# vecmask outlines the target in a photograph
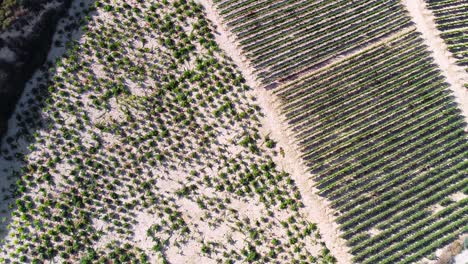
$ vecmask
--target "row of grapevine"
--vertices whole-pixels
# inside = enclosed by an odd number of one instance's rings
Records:
[[[335,259],[322,240],[317,224],[310,222],[294,178],[278,167],[273,160],[281,154],[279,146],[260,129],[262,113],[244,79],[231,60],[216,44],[212,24],[206,19],[201,5],[189,0],[118,1],[114,0],[95,0],[84,6],[82,1],[74,1],[69,22],[59,27],[56,45],[65,46],[65,55],[45,64],[26,88],[0,152],[0,263],[123,263],[127,264],[140,263],[336,263]],[[82,34],[67,29],[72,22]]]
[[[411,263],[429,255],[468,231],[468,199],[452,199],[456,193],[468,195],[468,145],[464,122],[443,78],[427,52],[418,33],[411,30],[395,36],[386,42],[367,49],[358,54],[295,80],[273,90],[274,94],[279,97],[285,120],[294,132],[303,158],[313,175],[320,193],[331,201],[331,205],[338,213],[337,221],[342,231],[342,237],[347,239],[356,263]],[[440,212],[433,209],[439,206],[444,207]]]
[[[457,64],[466,67],[466,71],[468,72],[468,1],[450,0],[426,0],[428,6],[432,11],[435,17],[435,20],[437,27],[441,32],[441,36],[447,44],[449,50],[457,60]]]
[[[217,9],[224,19],[226,24],[235,35],[244,53],[250,60],[262,82],[268,84],[293,78],[299,73],[318,67],[325,62],[382,38],[390,35],[408,26],[410,22],[399,0],[383,1],[348,1],[344,0],[334,1],[303,1],[295,0],[289,1],[279,0],[271,1],[263,0],[259,1],[215,0]]]

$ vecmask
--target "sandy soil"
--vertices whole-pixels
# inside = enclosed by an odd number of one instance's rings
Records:
[[[9,201],[10,194],[9,187],[13,182],[12,172],[21,167],[21,164],[5,160],[3,157],[0,157],[0,198],[3,201]],[[41,77],[42,73],[40,70],[37,70],[25,86],[22,97],[18,102],[14,113],[8,123],[8,135],[14,135],[19,129],[16,121],[13,117],[23,109],[25,109],[26,102],[31,98],[31,89],[37,85],[37,78]],[[8,202],[2,202],[0,205],[0,238],[3,238],[7,233],[7,226],[9,223],[11,210],[8,206]],[[73,20],[71,18],[74,13],[83,9],[79,4],[80,1],[76,1],[72,3],[66,17],[58,22],[57,29],[61,30]],[[53,45],[50,50],[46,61],[52,62],[63,55],[65,51],[65,47],[58,47]],[[7,47],[0,50],[0,59],[6,59],[11,58],[16,55],[10,51]],[[52,44],[56,41],[60,41],[63,43],[68,39],[64,34],[60,34],[56,32],[53,37]],[[20,149],[26,150],[29,144],[23,140],[20,140],[16,142]],[[18,31],[9,32],[2,33],[2,36],[15,36],[21,33]],[[76,32],[71,39],[76,40],[81,37],[81,32]],[[53,3],[48,3],[48,8],[53,8],[58,4],[54,1]],[[90,5],[92,0],[85,0],[86,6]],[[2,144],[5,148],[8,144]],[[0,246],[3,244],[0,240]]]
[[[431,11],[427,8],[426,3],[422,0],[404,0],[403,2],[410,14],[415,25],[420,33],[422,33],[422,37],[431,52],[436,64],[438,65],[450,86],[456,101],[461,109],[466,121],[468,122],[468,91],[463,85],[468,82],[468,73],[465,72],[463,68],[455,64],[455,60],[452,56],[443,40],[440,36],[440,31],[436,28],[435,19]],[[468,132],[468,127],[466,129]]]
[[[455,263],[453,264],[466,264],[468,261],[468,250],[464,250],[463,252],[455,257]]]
[[[187,180],[188,168],[174,163],[170,170],[163,166],[143,170],[142,179],[147,176],[159,175],[155,188],[162,191],[161,198],[170,197],[171,205],[176,205],[181,216],[193,232],[182,244],[178,244],[184,237],[172,236],[163,238],[171,243],[165,254],[170,263],[218,263],[213,257],[209,258],[199,253],[201,243],[215,242],[223,246],[224,250],[240,250],[246,246],[248,234],[233,225],[245,218],[252,222],[251,226],[269,213],[265,205],[254,199],[247,198],[241,199],[231,198],[226,215],[199,209],[199,205],[192,200],[183,198],[172,199],[174,192],[181,188]],[[147,210],[134,213],[135,224],[131,226],[133,232],[131,236],[123,236],[114,230],[114,224],[105,219],[92,218],[92,226],[99,234],[99,239],[92,247],[98,249],[106,247],[111,241],[128,242],[148,252],[150,263],[157,263],[161,262],[159,253],[153,251],[154,242],[147,233],[150,227],[161,222],[155,211]],[[132,104],[132,100],[121,97],[119,102],[113,99],[109,101],[110,111],[96,110],[87,96],[79,99],[84,105],[81,110],[89,114],[91,124],[110,124],[112,120],[122,121],[125,117],[119,107],[127,103]],[[224,154],[233,157],[244,149],[231,143],[237,141],[245,128],[238,124],[234,126],[222,126],[218,143],[226,148]],[[289,209],[276,212],[272,221],[273,226],[262,225],[267,237],[278,237],[287,241],[288,234],[279,222],[285,222],[294,214]],[[55,185],[45,187],[48,193],[55,195],[68,192],[65,188],[68,184],[62,179],[72,168],[67,164],[57,164],[53,174]],[[0,187],[6,186],[12,181],[11,172],[21,165],[0,158],[0,168],[10,168],[0,173]],[[21,113],[27,106],[26,102],[31,96],[31,89],[41,82],[36,79],[43,73],[39,70],[28,84],[15,113]],[[193,170],[204,174],[209,178],[215,178],[223,167],[217,166],[206,168],[206,158],[202,157],[200,163],[193,166]],[[310,220],[303,216],[310,212],[314,214],[321,211],[307,197],[308,184],[300,187],[305,199],[306,209],[300,209],[300,220]],[[324,246],[320,238],[304,240],[303,248],[307,248],[308,255],[320,255]],[[211,188],[204,188],[199,190],[203,199],[209,202],[213,200],[213,208],[220,198],[229,198],[227,193],[220,195]],[[127,81],[134,98],[145,94],[144,87],[153,84]],[[45,144],[38,143],[38,147],[27,154],[30,160],[37,160],[49,153]],[[102,135],[103,148],[110,151],[118,150],[120,142],[111,136]],[[91,70],[94,75],[104,79],[114,73],[106,70],[90,58],[93,63]],[[48,61],[52,62],[59,60],[66,48],[53,46],[49,53]],[[79,132],[83,145],[87,147],[93,145],[92,133],[94,129]],[[292,173],[294,172],[286,167],[297,168],[295,160],[290,161],[286,159],[278,166]],[[94,19],[100,18],[104,25],[114,17],[98,11]],[[76,120],[75,114],[64,111],[62,114],[66,116],[65,127]],[[13,117],[10,121],[9,135],[15,135],[19,127]],[[3,228],[10,219],[6,219],[0,227],[0,234],[8,232],[12,235],[15,231],[15,226],[9,229]],[[3,215],[10,215],[5,203],[0,203],[0,221]],[[82,44],[87,39],[78,33],[70,37]],[[20,149],[26,149],[30,144],[20,139],[18,143]],[[267,116],[271,123],[268,129],[274,129],[276,117]],[[66,43],[67,38],[57,33],[54,39]],[[47,143],[51,134],[40,131],[41,136]],[[125,151],[134,153],[140,150],[126,145]],[[335,256],[334,243],[326,241],[327,245]],[[210,124],[216,122],[207,117],[199,122]],[[116,193],[123,198],[126,189],[121,187]],[[138,197],[124,199],[125,203],[142,199]],[[296,182],[307,181],[306,177],[297,181],[297,175],[303,175],[300,171],[295,174]],[[65,72],[66,66],[58,66],[57,73]],[[9,249],[13,242],[10,235],[6,240]],[[251,160],[245,155],[243,162],[256,162],[261,160]],[[257,248],[267,253],[267,245],[262,245]],[[62,260],[57,256],[52,262],[56,263]],[[9,192],[5,189],[0,192],[3,196]],[[262,129],[263,134],[271,133],[266,129]],[[311,216],[311,222],[320,222]],[[68,88],[72,91],[75,87],[71,84]],[[7,254],[0,251],[0,258]],[[250,94],[258,97],[257,91]],[[112,178],[123,176],[117,173]],[[64,26],[64,21],[60,24],[59,29]],[[274,130],[280,135],[282,130]],[[75,11],[76,5],[70,11]],[[103,211],[102,216],[108,215]],[[260,126],[256,122],[254,127]],[[151,46],[152,42],[146,44]]]
[[[441,248],[436,251],[436,255],[438,258],[436,262],[432,261],[425,260],[430,263],[441,264],[451,263],[454,264],[468,264],[468,249],[463,250],[463,246],[465,239],[468,239],[467,235],[460,235],[460,237],[455,241],[448,245],[443,248]],[[454,262],[449,262],[452,260]]]
[[[9,37],[16,37],[22,35],[26,35],[30,32],[32,31],[33,27],[40,19],[43,14],[48,10],[53,8],[57,8],[60,4],[56,1],[54,2],[50,2],[46,4],[44,8],[39,14],[34,17],[32,21],[29,21],[29,25],[23,28],[22,31],[16,30],[10,30],[4,31],[1,35],[2,38]]]
[[[220,47],[233,59],[243,74],[247,81],[248,85],[254,88],[253,95],[257,98],[257,102],[262,108],[265,115],[261,120],[263,127],[263,133],[270,134],[271,138],[278,142],[278,145],[283,149],[285,154],[283,158],[279,157],[275,162],[291,175],[296,182],[303,198],[305,209],[308,213],[309,219],[317,224],[322,235],[322,238],[332,253],[337,259],[339,263],[351,263],[352,256],[348,253],[348,248],[345,244],[345,241],[339,237],[338,225],[334,221],[333,213],[327,207],[324,200],[316,195],[312,186],[313,182],[310,180],[311,174],[306,172],[306,167],[301,161],[298,153],[291,139],[290,133],[281,121],[283,119],[279,113],[279,108],[273,95],[264,89],[256,78],[253,72],[253,68],[249,66],[246,58],[242,56],[239,50],[236,46],[233,36],[223,25],[220,17],[214,9],[212,1],[208,0],[198,0],[205,8],[208,17],[217,27],[217,33],[215,36]]]

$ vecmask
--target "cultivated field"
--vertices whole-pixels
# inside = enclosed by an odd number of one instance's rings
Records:
[[[13,118],[2,148],[1,160],[2,200],[11,204],[10,209],[2,210],[3,224],[0,258],[2,263],[161,263],[305,262],[334,263],[335,259],[324,244],[316,224],[309,220],[295,181],[274,160],[284,159],[284,153],[262,127],[260,121],[263,115],[244,80],[232,62],[218,47],[213,38],[213,30],[198,3],[181,1],[98,1],[81,15],[83,20],[74,40],[65,43],[68,52],[50,65],[45,65],[30,82]],[[53,59],[59,49],[55,48],[50,52]]]
[[[244,55],[250,60],[262,82],[267,85],[277,80],[282,81],[287,80],[304,71],[315,69],[340,54],[345,54],[397,31],[409,25],[410,19],[403,11],[403,7],[399,0],[385,1],[303,1],[299,0],[287,1],[271,1],[265,0],[257,1],[215,0],[216,7],[228,27],[235,35]]]
[[[442,1],[430,0],[426,0],[428,6],[432,11],[432,12],[435,17],[435,23],[439,31],[441,32],[440,35],[444,40],[447,46],[447,48],[453,55],[457,64],[465,68],[466,76],[468,76],[468,3],[463,1],[446,0]],[[464,85],[468,90],[468,79]]]
[[[466,4],[461,1],[427,1],[433,11],[441,34],[459,65],[453,63],[449,53],[430,29],[426,16],[413,1],[231,0],[153,0],[147,1],[75,0],[67,18],[59,27],[47,62],[29,82],[12,118],[0,152],[0,247],[0,263],[383,263],[444,263],[461,250],[460,241],[468,236],[468,178],[467,95],[455,68],[466,65]]]
[[[442,245],[457,238],[461,232],[468,232],[467,225],[468,181],[466,177],[468,144],[464,133],[465,124],[457,106],[453,104],[443,79],[422,46],[417,33],[410,31],[391,40],[327,68],[306,76],[274,91],[282,100],[282,110],[291,128],[295,133],[305,161],[314,175],[321,194],[331,200],[331,206],[339,212],[337,220],[344,232],[342,236],[348,240],[357,263],[394,263],[399,260],[410,263],[433,252]],[[365,65],[374,65],[370,71]]]
[[[424,44],[417,27],[411,26],[411,19],[400,1],[386,1],[356,2],[292,1],[300,6],[305,5],[309,7],[301,12],[290,1],[215,1],[216,10],[254,70],[255,75],[278,99],[278,107],[296,140],[297,145],[321,195],[327,199],[336,212],[336,220],[340,225],[341,237],[346,238],[355,263],[412,263],[426,257],[435,260],[435,251],[455,241],[468,232],[468,162],[468,145],[465,120],[462,115],[461,106],[453,101],[466,102],[466,98],[455,98],[439,67]],[[371,35],[375,27],[381,27],[378,35]],[[386,14],[381,22],[376,14]],[[339,8],[333,8],[335,4],[347,11],[341,13]],[[291,65],[291,71],[281,65]],[[308,12],[316,13],[308,18]],[[348,23],[354,19],[360,23]],[[341,32],[346,36],[342,42]]]

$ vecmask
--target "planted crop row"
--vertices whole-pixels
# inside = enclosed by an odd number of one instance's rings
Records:
[[[459,65],[464,67],[468,73],[468,3],[465,1],[448,0],[444,1],[436,0],[426,0],[429,9],[431,9],[435,17],[435,22],[437,27],[441,32],[441,36],[447,44],[448,49],[453,55]]]
[[[215,5],[236,38],[243,52],[254,68],[254,72],[265,85],[275,87],[272,91],[280,100],[282,113],[295,136],[302,158],[312,174],[320,194],[328,199],[337,212],[337,220],[358,263],[407,263],[417,261],[457,238],[468,224],[464,201],[455,200],[452,196],[461,192],[467,194],[468,156],[468,145],[464,121],[443,77],[431,58],[419,35],[410,25],[410,20],[399,1],[263,1],[214,0]],[[467,37],[463,29],[466,22],[466,4],[454,0],[432,1],[439,10],[437,21],[445,28],[450,50],[457,54],[460,64],[465,63]],[[445,207],[439,212],[432,212],[435,206]],[[341,55],[350,56],[342,60],[334,61]]]
[[[127,1],[98,0],[94,1],[73,1],[68,23],[59,25],[55,45],[64,47],[64,55],[44,64],[26,88],[13,119],[13,125],[2,145],[0,156],[0,178],[1,220],[0,263],[215,263],[300,263],[337,263],[322,241],[316,224],[309,222],[299,191],[292,177],[280,169],[273,160],[282,150],[271,138],[260,130],[260,107],[255,104],[244,79],[233,63],[216,44],[211,23],[205,18],[202,6],[192,1],[181,0]],[[262,4],[262,8],[271,7],[266,0],[238,2],[245,9]],[[247,212],[257,211],[259,218]]]
[[[258,2],[228,0],[226,1],[214,1],[219,12],[238,40],[244,53],[250,60],[262,82],[268,84],[291,76],[306,69],[313,68],[325,61],[378,40],[407,27],[410,22],[404,11],[400,2],[395,0],[389,1],[372,1],[368,2],[339,0],[335,1],[256,1]]]
[[[448,90],[445,81],[430,57],[417,33],[410,31],[398,35],[388,41],[365,50],[343,61],[322,69],[279,87],[273,91],[280,98],[282,111],[295,135],[305,163],[313,173],[319,193],[330,200],[339,215],[337,220],[343,232],[343,238],[347,239],[357,263],[405,263],[418,260],[458,237],[468,223],[465,201],[450,200],[453,194],[466,192],[468,169],[468,142],[464,129],[466,125]],[[432,213],[432,207],[437,206],[449,206],[437,213]],[[437,237],[430,241],[425,236],[437,233]],[[370,230],[379,230],[374,235]]]

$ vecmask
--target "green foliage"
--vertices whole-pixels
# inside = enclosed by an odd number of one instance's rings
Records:
[[[11,235],[4,245],[10,262],[49,262],[55,258],[62,262],[95,263],[148,263],[148,254],[156,254],[163,263],[167,263],[166,251],[170,248],[184,249],[188,243],[196,243],[202,253],[223,263],[266,261],[280,255],[292,262],[303,260],[303,255],[311,255],[310,247],[298,247],[309,240],[320,245],[314,237],[304,238],[301,233],[308,226],[303,216],[296,213],[299,197],[295,184],[287,174],[278,170],[272,158],[274,142],[268,138],[263,142],[259,132],[261,110],[245,92],[249,88],[231,60],[220,51],[215,41],[211,22],[205,19],[201,6],[192,1],[122,1],[100,0],[73,17],[84,16],[80,41],[69,41],[69,29],[59,28],[60,43],[65,43],[66,54],[53,65],[48,64],[41,70],[26,97],[30,106],[18,109],[21,116],[15,119],[19,128],[7,143],[11,148],[1,154],[24,167],[15,172],[15,201],[11,203],[12,216]],[[214,229],[222,224],[232,232],[241,232],[250,246],[242,250],[235,248],[232,238],[225,238],[229,245],[217,241],[198,241],[205,224]],[[146,218],[150,219],[151,225],[144,234],[151,247],[142,249],[135,246],[136,231],[147,223]],[[243,204],[258,208],[263,217],[257,220],[247,214],[244,220]],[[24,152],[16,146],[24,140],[31,146]],[[280,215],[272,214],[280,205],[286,205]],[[277,224],[282,220],[292,223],[287,228]],[[274,252],[265,247],[272,238]],[[294,241],[295,248],[287,248],[289,241]],[[291,222],[293,216],[299,220]],[[285,249],[274,246],[285,245]]]
[[[3,30],[7,29],[8,27],[15,18],[15,13],[18,9],[22,7],[19,1],[17,0],[3,0],[0,4],[0,24]]]

